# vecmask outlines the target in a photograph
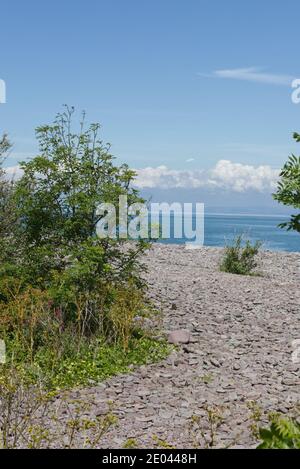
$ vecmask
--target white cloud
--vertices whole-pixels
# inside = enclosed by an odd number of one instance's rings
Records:
[[[215,167],[210,170],[174,170],[170,169],[165,166],[149,167],[137,170],[136,186],[139,188],[155,188],[168,189],[181,188],[192,189],[208,187],[230,190],[237,192],[243,192],[249,190],[254,190],[262,192],[267,191],[272,191],[276,186],[278,178],[279,170],[273,169],[269,166],[260,166],[256,167],[232,162],[228,160],[219,160]]]
[[[255,82],[278,85],[291,85],[294,77],[286,75],[265,73],[260,69],[256,67],[250,67],[246,68],[228,69],[217,70],[207,75],[203,74],[199,74],[200,76],[204,76],[220,78],[241,80]]]
[[[189,158],[185,160],[187,161],[185,162],[189,163],[195,161],[195,159],[193,158]]]
[[[0,104],[5,104],[6,102],[6,85],[4,80],[0,79]]]
[[[237,163],[233,163],[228,160],[220,160],[210,172],[210,176],[217,186],[240,192],[248,190],[266,191],[274,189],[278,180],[279,170],[271,168],[270,166],[264,165],[255,167],[251,165],[245,165]]]
[[[187,188],[185,187],[195,188],[200,187],[201,183],[202,175],[205,171],[198,170],[194,171],[186,170],[174,170],[170,169],[165,166],[159,166],[155,168],[151,167],[143,168],[136,171],[137,173],[136,185],[140,188],[152,188],[156,187],[165,188]]]
[[[134,185],[141,189],[148,188],[173,189],[179,188],[184,189],[211,188],[216,188],[234,191],[235,192],[244,192],[248,190],[253,190],[261,192],[268,192],[273,191],[278,181],[279,169],[274,169],[267,165],[256,166],[234,163],[229,160],[219,160],[215,166],[209,170],[178,170],[170,169],[166,166],[148,167],[136,170],[137,176]],[[9,178],[17,178],[22,175],[22,171],[19,166],[14,166],[5,168],[6,173]]]

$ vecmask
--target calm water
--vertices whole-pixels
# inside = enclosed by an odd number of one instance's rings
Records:
[[[289,219],[284,216],[269,216],[226,214],[205,214],[205,233],[204,246],[223,246],[231,241],[239,234],[244,234],[246,238],[252,241],[259,240],[263,242],[263,249],[290,251],[300,251],[300,234],[295,232],[291,232],[278,228],[278,224]],[[173,239],[161,241],[165,243],[184,243],[187,239]]]

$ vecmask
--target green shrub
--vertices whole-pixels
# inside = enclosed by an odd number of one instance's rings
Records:
[[[1,365],[0,372],[0,379],[5,367],[13,366],[33,384],[38,382],[45,388],[51,390],[56,389],[66,389],[78,386],[85,386],[102,381],[119,373],[125,373],[130,371],[130,366],[144,365],[162,360],[170,353],[171,347],[163,340],[159,341],[141,334],[131,338],[126,352],[121,344],[109,344],[100,338],[84,339],[79,345],[74,339],[74,335],[69,331],[65,331],[58,339],[50,341],[38,347],[33,356],[28,356],[28,351],[24,349],[24,344],[16,338],[6,341],[7,359],[7,365]]]
[[[6,182],[0,164],[0,221],[7,220],[8,199],[13,201],[17,219],[3,231],[4,223],[0,222],[0,301],[2,309],[0,324],[7,315],[10,307],[18,318],[22,312],[16,303],[33,292],[45,295],[50,303],[47,314],[59,317],[63,328],[73,323],[80,330],[80,334],[88,336],[98,333],[106,335],[107,339],[119,340],[119,334],[125,348],[132,330],[130,322],[135,314],[139,314],[143,306],[143,282],[141,276],[143,269],[140,256],[149,245],[141,240],[125,244],[125,239],[100,239],[96,233],[96,227],[102,216],[97,210],[100,203],[111,202],[118,209],[120,195],[126,196],[129,205],[143,201],[132,185],[134,174],[126,165],[116,166],[108,147],[99,138],[100,124],[92,124],[85,129],[84,116],[77,133],[72,131],[73,108],[66,108],[64,113],[58,114],[53,124],[39,127],[36,131],[40,153],[29,161],[21,163],[23,175],[12,187]],[[5,135],[0,142],[0,159],[9,149],[10,145]],[[121,305],[122,298],[127,307]]]
[[[92,124],[85,128],[84,117],[79,132],[72,132],[73,124],[72,120],[74,109],[66,108],[65,112],[58,114],[53,124],[39,127],[36,131],[40,153],[29,161],[20,164],[24,174],[16,185],[14,197],[19,217],[19,237],[22,241],[24,255],[18,260],[25,268],[32,285],[44,288],[51,282],[54,274],[64,272],[71,266],[72,271],[68,278],[69,285],[73,280],[73,286],[82,291],[91,291],[99,279],[123,281],[134,278],[138,282],[140,278],[141,266],[138,260],[138,255],[147,245],[141,241],[131,244],[130,249],[124,249],[124,239],[99,238],[96,233],[96,228],[103,215],[98,213],[98,206],[103,203],[112,203],[118,214],[119,196],[126,196],[128,205],[144,201],[132,186],[135,173],[125,165],[118,166],[114,164],[114,159],[109,150],[109,145],[102,142],[99,138],[100,124]]]
[[[99,238],[95,230],[103,215],[97,212],[100,203],[113,203],[118,214],[119,196],[126,196],[128,204],[144,202],[132,185],[135,174],[127,165],[116,166],[108,146],[99,139],[100,124],[92,124],[85,129],[84,118],[78,133],[72,131],[73,109],[66,108],[65,112],[58,114],[53,124],[39,127],[36,131],[40,153],[29,161],[20,163],[24,175],[12,186],[8,186],[0,169],[0,220],[9,220],[7,212],[9,206],[8,199],[13,203],[15,220],[3,230],[5,223],[0,224],[0,283],[10,277],[14,280],[18,279],[23,288],[29,286],[45,291],[51,290],[51,294],[59,307],[63,308],[69,319],[74,318],[74,304],[79,294],[87,295],[110,284],[123,284],[134,283],[140,288],[142,284],[141,275],[143,268],[138,256],[149,246],[144,240],[128,243],[123,239]],[[0,155],[9,148],[6,138],[0,146]],[[6,249],[1,248],[6,242]]]
[[[243,236],[239,235],[235,240],[233,245],[225,247],[225,253],[220,266],[221,271],[235,274],[248,275],[252,274],[257,265],[255,258],[258,253],[261,246],[261,242],[257,241],[253,246],[248,239],[243,246]]]
[[[44,366],[40,360],[47,383],[48,388],[52,389],[69,388],[76,386],[85,386],[93,383],[97,383],[117,374],[129,372],[132,365],[137,366],[156,362],[165,358],[170,353],[170,347],[164,342],[141,336],[130,340],[126,353],[121,345],[109,345],[104,342],[98,341],[87,343],[82,346],[80,351],[66,357],[59,362],[54,357],[53,370],[49,374],[47,369],[50,360],[45,360]]]
[[[279,415],[271,416],[271,420],[269,428],[259,428],[259,438],[263,441],[259,444],[258,449],[300,449],[300,423],[295,420],[283,417]]]
[[[164,342],[155,340],[137,328],[135,318],[147,313],[142,293],[134,285],[130,288],[121,286],[115,287],[111,286],[106,291],[77,296],[75,318],[69,322],[65,317],[63,309],[56,306],[49,293],[29,287],[20,291],[19,283],[12,286],[10,282],[4,289],[4,281],[1,286],[6,300],[0,302],[0,336],[6,343],[8,365],[16,367],[27,375],[33,383],[39,380],[48,388],[70,387],[89,384],[90,380],[99,381],[120,372],[127,371],[129,365],[142,364],[159,360],[165,357],[169,352],[170,347]]]
[[[273,198],[279,202],[287,206],[290,206],[299,211],[300,207],[300,156],[291,155],[283,167],[281,171],[276,193],[273,194]],[[294,230],[300,233],[300,213],[292,215],[289,221],[280,224],[279,227],[289,230]],[[294,132],[293,136],[296,142],[300,142],[300,135]]]
[[[136,328],[135,317],[147,316],[150,310],[145,299],[145,286],[142,279],[143,266],[139,257],[149,245],[142,240],[131,242],[121,239],[101,239],[97,236],[96,227],[102,216],[97,211],[99,204],[107,202],[114,204],[118,213],[119,195],[127,196],[128,205],[143,201],[132,184],[135,174],[127,165],[116,166],[108,146],[99,139],[100,124],[92,124],[86,128],[83,117],[78,133],[72,131],[73,108],[66,108],[62,114],[58,114],[53,124],[39,127],[36,131],[39,147],[39,155],[21,164],[23,175],[16,183],[8,183],[1,168],[1,161],[11,146],[5,135],[0,143],[0,337],[5,340],[9,365],[26,372],[33,382],[40,380],[51,388],[88,384],[90,379],[97,381],[127,369],[130,364],[142,364],[165,357],[169,349],[167,345],[143,334]]]

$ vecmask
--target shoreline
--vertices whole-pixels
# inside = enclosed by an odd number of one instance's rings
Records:
[[[263,253],[270,253],[295,254],[299,254],[300,256],[300,248],[299,246],[299,251],[295,251],[279,249],[272,249],[266,248],[265,249],[263,245],[262,246],[259,250]],[[176,246],[180,246],[186,249],[185,247],[186,243],[183,241],[176,242],[174,241],[170,242],[162,240],[158,240],[152,243],[154,244],[158,244]],[[199,250],[204,248],[215,249],[223,250],[227,247],[224,245],[225,246],[212,245],[208,245],[204,244],[203,246],[199,247],[191,248],[196,250],[199,249]]]

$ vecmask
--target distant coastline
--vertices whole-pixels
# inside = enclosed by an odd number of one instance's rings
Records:
[[[237,235],[242,234],[252,241],[260,240],[263,244],[262,249],[266,250],[275,251],[300,252],[300,238],[299,233],[285,230],[278,227],[279,223],[289,218],[287,215],[282,215],[278,214],[270,215],[246,213],[247,214],[231,213],[209,213],[205,213],[204,224],[204,246],[211,247],[224,247],[225,245],[230,244]],[[160,240],[165,244],[183,244],[190,240],[183,238],[175,238],[171,236],[170,239]]]

